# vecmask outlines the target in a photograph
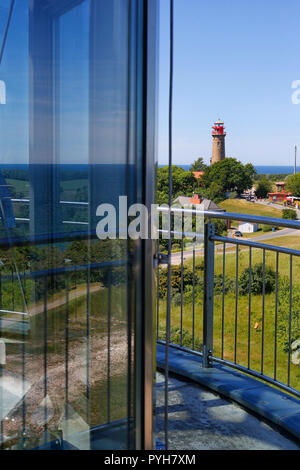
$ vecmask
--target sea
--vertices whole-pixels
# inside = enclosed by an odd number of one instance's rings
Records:
[[[265,175],[272,174],[293,174],[294,172],[294,166],[283,166],[267,165],[263,166],[259,165],[253,165],[256,170],[258,174],[267,174]],[[180,167],[181,167],[187,171],[189,170],[191,165],[181,164],[175,164]],[[297,166],[296,169],[297,172],[300,172],[300,166]],[[159,167],[162,167],[166,165],[164,165],[159,165]]]

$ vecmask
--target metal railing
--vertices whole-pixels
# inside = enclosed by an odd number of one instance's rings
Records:
[[[185,239],[180,240],[180,248],[177,253],[172,250],[172,256],[163,258],[165,263],[169,264],[168,268],[159,267],[157,271],[157,341],[167,346],[182,349],[201,356],[203,367],[212,367],[216,363],[223,364],[264,381],[300,398],[299,366],[294,359],[293,343],[300,346],[295,340],[300,339],[300,297],[295,286],[300,273],[300,250],[288,247],[266,243],[262,240],[234,238],[215,234],[213,219],[220,219],[230,221],[243,221],[252,223],[299,230],[300,222],[296,221],[223,212],[200,211],[196,209],[171,208],[172,213],[187,213],[206,219],[204,234],[194,233],[194,243],[190,249],[185,249]],[[168,301],[170,313],[170,341],[166,341],[165,326]],[[195,240],[203,239],[204,247],[196,249]],[[270,236],[270,240],[278,234],[264,234],[266,239]],[[166,275],[167,269],[171,270],[170,283]],[[170,291],[170,295],[163,295],[162,289]],[[160,207],[159,212],[167,212],[168,208]],[[290,235],[288,232],[278,235]]]
[[[89,202],[71,201],[59,201],[59,203],[62,207],[64,206],[68,207],[69,206],[73,207],[88,208],[89,206]],[[66,220],[62,220],[62,224],[71,225],[75,225],[88,226],[90,222],[86,221]],[[26,198],[11,198],[11,202],[14,204],[23,205],[29,205],[30,203],[30,199]],[[29,224],[30,223],[30,219],[29,217],[23,218],[25,217],[15,217],[16,222],[25,222]]]

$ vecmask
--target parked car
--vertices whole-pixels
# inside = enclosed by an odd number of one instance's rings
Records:
[[[242,237],[243,236],[241,232],[239,231],[235,231],[234,233],[235,237]]]

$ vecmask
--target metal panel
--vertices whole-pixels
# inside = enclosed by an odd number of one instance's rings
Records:
[[[136,374],[137,386],[136,390],[137,400],[136,406],[140,408],[136,410],[137,420],[136,449],[153,449],[153,431],[152,427],[153,417],[153,385],[155,372],[153,365],[155,355],[153,338],[154,304],[154,262],[155,244],[151,238],[150,226],[148,240],[141,240],[142,266],[142,286],[143,296],[141,305],[137,314],[142,316],[141,320],[136,319],[137,323],[136,337],[138,341],[136,352],[136,358],[142,358],[137,367]],[[144,202],[150,215],[151,207],[154,203],[156,148],[156,129],[157,123],[156,119],[157,107],[157,57],[158,39],[157,35],[158,13],[158,0],[146,0],[144,4],[144,58],[143,95],[144,131],[143,153],[144,177],[143,183],[144,191]]]
[[[211,239],[214,235],[214,224],[206,224],[205,227],[204,268],[204,282],[203,325],[203,367],[211,367],[210,357],[213,353],[213,301],[214,279],[214,243]]]

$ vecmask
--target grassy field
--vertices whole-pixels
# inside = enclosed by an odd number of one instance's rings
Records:
[[[6,181],[8,185],[11,185],[17,193],[18,193],[22,192],[25,198],[28,198],[29,196],[29,192],[30,188],[29,183],[28,181],[13,179],[7,179]]]
[[[252,296],[252,306],[250,320],[250,368],[261,373],[262,331],[262,296]],[[275,365],[274,354],[275,323],[274,319],[275,303],[272,295],[267,295],[265,299],[264,356],[263,373],[273,378]],[[248,363],[248,331],[249,319],[248,296],[240,296],[238,301],[237,324],[236,362],[247,367]],[[224,316],[223,355],[224,359],[234,362],[235,340],[235,294],[225,295]],[[218,357],[222,356],[222,295],[217,295],[214,299],[214,355]],[[278,344],[276,375],[278,380],[287,384],[288,368],[288,354],[281,349]],[[202,343],[202,313],[203,305],[202,300],[196,303],[194,314],[195,343]],[[193,326],[193,311],[192,304],[183,304],[183,328],[191,334]],[[290,385],[300,391],[300,368],[291,363],[290,370]],[[171,318],[171,324],[173,328],[180,327],[180,306],[172,305]],[[166,315],[165,301],[160,301],[160,324],[163,331]]]
[[[70,196],[74,197],[78,189],[83,190],[81,191],[87,190],[88,185],[87,180],[83,179],[77,179],[74,180],[61,181],[62,197],[66,197]],[[7,184],[11,185],[17,193],[23,193],[24,197],[28,199],[29,195],[30,185],[28,181],[23,180],[13,179],[7,178]]]
[[[68,351],[68,403],[91,427],[106,423],[109,419],[114,420],[124,419],[127,415],[128,369],[128,354],[126,308],[126,292],[124,287],[118,286],[112,286],[110,295],[107,288],[102,288],[90,295],[89,311],[87,311],[87,303],[86,294],[68,302],[68,315],[66,315],[66,304],[52,309],[51,305],[59,293],[49,299],[49,308],[47,316],[47,357],[48,395],[55,404],[55,413],[52,424],[53,430],[58,424],[66,401],[64,382],[66,362],[66,351]],[[43,312],[30,318],[30,327],[23,354],[20,348],[20,335],[9,336],[17,342],[7,345],[7,370],[16,375],[22,372],[22,356],[25,362],[25,378],[34,384],[39,383],[45,357],[45,345],[44,341],[45,323]],[[31,411],[39,402],[39,389],[35,387],[32,395],[27,401],[31,400],[34,405],[32,409],[28,406],[26,415],[28,430],[31,426]],[[87,373],[89,378],[89,388],[87,392]],[[68,334],[68,342],[66,342],[66,330]],[[87,342],[87,330],[88,332],[89,342]],[[89,397],[89,404],[87,400],[87,393]]]
[[[274,377],[275,366],[275,292],[266,295],[264,305],[262,295],[251,295],[251,308],[249,314],[249,295],[243,295],[239,294],[237,304],[235,290],[226,294],[224,298],[224,312],[222,294],[215,292],[214,299],[214,355],[221,357],[222,353],[224,358],[247,367],[249,358],[250,367],[258,372],[262,371],[262,346],[264,349],[263,374]],[[194,309],[191,302],[183,301],[183,326],[190,347],[194,324],[195,344],[199,345],[202,341],[202,328],[203,294],[197,295]],[[230,279],[234,282],[249,265],[249,249],[243,248],[239,250],[238,274],[236,270],[236,253],[234,247],[232,252],[226,253],[225,272],[226,279]],[[279,340],[277,348],[276,362],[277,360],[276,373],[277,379],[282,382],[287,383],[288,373],[288,356]],[[171,322],[173,333],[173,341],[177,343],[180,339],[179,329],[181,322],[181,305],[172,301],[171,314]],[[273,238],[271,244],[300,249],[300,237],[291,236]],[[279,280],[289,279],[290,271],[290,256],[282,253],[279,257]],[[290,385],[300,391],[300,367],[290,363]],[[300,289],[300,259],[293,256],[293,267],[292,272],[294,288]],[[160,300],[159,311],[160,327],[162,338],[164,334],[166,317],[166,300]],[[216,251],[215,258],[215,275],[223,275],[223,251]],[[266,266],[276,270],[276,253],[266,250]],[[252,266],[263,261],[263,251],[259,249],[252,249]],[[196,256],[196,270],[199,274],[203,268],[203,254]],[[192,258],[185,261],[184,268],[192,268]],[[262,329],[263,307],[264,309],[264,338]],[[235,325],[237,329],[237,341],[235,346]],[[222,334],[222,318],[224,314],[224,330]],[[281,293],[280,287],[278,294],[280,299]],[[248,341],[251,347],[249,352]]]
[[[300,250],[300,231],[299,230],[299,235],[275,237],[268,241],[267,239],[265,242],[262,241],[261,243],[269,243],[274,245],[279,246],[290,248],[297,250]]]
[[[253,203],[242,199],[228,199],[218,204],[221,208],[226,210],[228,212],[238,213],[250,215],[253,215],[269,217],[282,218],[281,210],[267,206],[262,205],[257,203]]]

